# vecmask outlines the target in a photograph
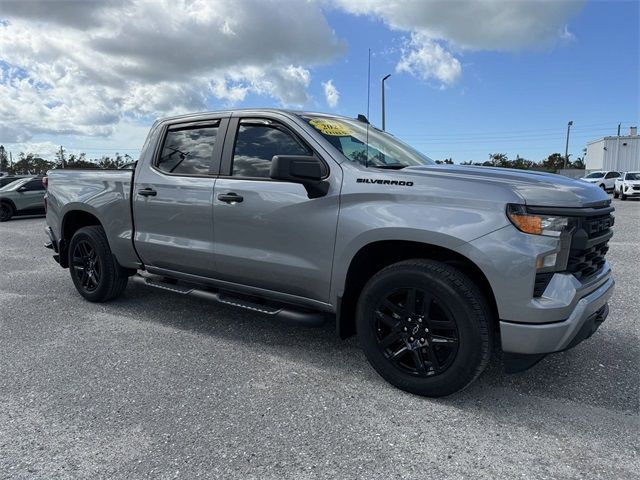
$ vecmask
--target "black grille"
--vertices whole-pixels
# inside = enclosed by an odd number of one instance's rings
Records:
[[[611,228],[614,223],[614,216],[610,213],[588,217],[578,218],[578,230],[574,233],[568,260],[567,271],[571,273],[578,279],[583,282],[587,280],[594,275],[600,272],[605,262],[605,256],[608,250],[608,241],[612,235]]]
[[[608,251],[607,240],[590,248],[582,250],[576,250],[572,249],[568,261],[567,270],[575,276],[578,280],[585,281],[600,271],[604,265],[605,261],[605,255]]]
[[[573,217],[574,230],[567,262],[566,272],[572,273],[577,279],[584,283],[601,271],[605,262],[605,256],[608,250],[608,242],[612,235],[611,228],[614,223],[614,216],[610,213],[581,217]],[[534,297],[541,297],[555,272],[542,272],[536,274],[534,288]]]

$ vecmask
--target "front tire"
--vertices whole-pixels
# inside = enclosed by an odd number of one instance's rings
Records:
[[[621,192],[620,197],[622,201],[626,201],[627,199],[627,194],[626,196],[623,192],[622,194]]]
[[[617,191],[614,187],[614,195],[613,195],[615,199],[619,198],[619,194],[618,189]]]
[[[367,358],[376,371],[391,384],[410,393],[434,397],[444,396],[462,390],[480,375],[488,363],[491,354],[490,311],[482,294],[469,278],[457,269],[440,262],[422,259],[415,259],[397,263],[383,269],[370,279],[363,289],[358,304],[356,321],[358,337]]]
[[[68,261],[71,277],[78,292],[86,299],[92,302],[104,302],[115,298],[121,294],[127,286],[128,278],[126,271],[118,264],[110,249],[105,232],[101,226],[89,226],[78,229],[72,237],[68,250]]]
[[[0,204],[0,222],[4,222],[10,220],[15,213],[13,207],[9,204],[5,202],[1,203]]]

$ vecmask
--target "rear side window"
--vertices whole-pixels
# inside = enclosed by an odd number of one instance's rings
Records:
[[[44,186],[41,179],[37,179],[39,180],[33,180],[28,182],[24,185],[24,189],[25,187],[27,191],[42,191],[44,190]]]
[[[214,160],[213,155],[219,125],[217,125],[172,129],[167,132],[161,153],[156,165],[158,169],[166,173],[182,175],[208,175]]]
[[[312,152],[287,130],[280,125],[268,122],[262,123],[247,122],[240,124],[237,134],[232,167],[232,175],[244,177],[259,177],[268,178],[270,174],[271,161],[274,155],[311,155]]]

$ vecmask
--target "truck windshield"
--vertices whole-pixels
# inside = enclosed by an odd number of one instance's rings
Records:
[[[434,161],[390,135],[372,126],[360,121],[348,118],[319,115],[305,115],[301,117],[342,153],[347,160],[369,167],[392,169],[399,169],[412,166],[433,165]]]

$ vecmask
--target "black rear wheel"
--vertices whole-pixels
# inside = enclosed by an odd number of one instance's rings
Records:
[[[9,204],[5,202],[1,203],[0,204],[0,222],[2,222],[10,220],[14,214],[14,210],[12,206]]]
[[[369,361],[379,374],[393,385],[409,392],[427,396],[444,396],[463,389],[481,374],[490,357],[490,311],[483,296],[469,278],[453,267],[436,261],[417,259],[397,263],[382,270],[371,279],[364,288],[358,303],[357,320],[358,338]]]
[[[89,226],[79,229],[73,236],[68,248],[70,274],[78,292],[86,299],[93,302],[103,302],[119,296],[126,287],[128,280],[127,272],[118,264],[109,247],[105,232],[101,226]]]

